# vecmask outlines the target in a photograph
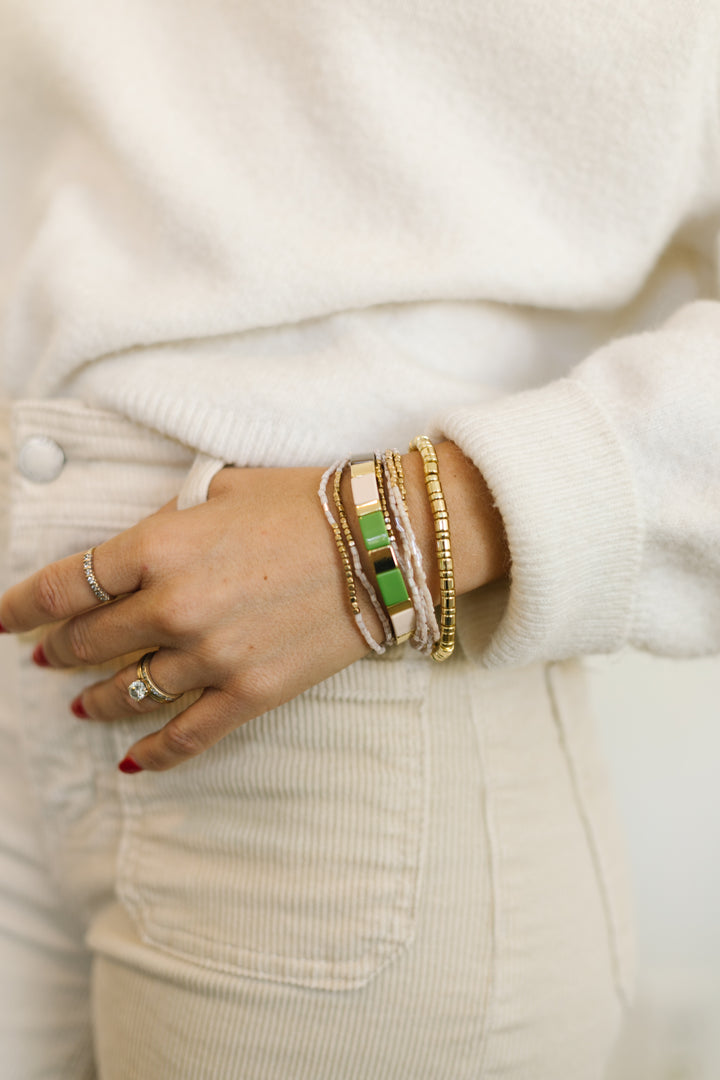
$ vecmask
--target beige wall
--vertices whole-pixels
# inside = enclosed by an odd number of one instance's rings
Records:
[[[638,999],[611,1070],[611,1080],[717,1080],[720,1075],[720,660],[670,661],[629,652],[614,657],[590,659],[593,693],[601,734],[626,830],[633,871],[638,927],[639,969]]]

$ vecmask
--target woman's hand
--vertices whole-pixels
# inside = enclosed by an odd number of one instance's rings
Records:
[[[340,558],[317,496],[322,470],[311,468],[244,469],[225,468],[212,479],[207,503],[179,512],[174,502],[94,550],[94,572],[101,587],[118,599],[103,605],[95,599],[82,570],[82,552],[52,563],[7,591],[0,600],[0,623],[9,631],[22,632],[49,625],[35,656],[45,667],[62,668],[94,665],[158,648],[151,662],[152,679],[169,695],[202,689],[202,695],[157,731],[131,746],[125,771],[168,769],[198,754],[243,723],[287,701],[365,655],[369,651],[352,618]],[[438,448],[454,534],[453,544],[459,592],[478,585],[504,571],[504,543],[501,522],[477,471],[451,443]],[[109,679],[89,685],[72,705],[75,713],[95,721],[110,721],[160,708],[149,696],[135,702],[127,689],[136,678],[137,658]],[[437,598],[433,526],[425,493],[419,454],[404,458],[411,518],[425,552],[430,585]],[[382,630],[369,602],[359,595],[366,624],[379,642]],[[471,566],[469,554],[483,555]]]
[[[108,605],[95,600],[82,570],[82,554],[72,555],[46,567],[6,592],[0,602],[0,622],[9,631],[22,632],[50,623],[38,654],[52,668],[88,666],[160,647],[151,664],[152,679],[169,694],[203,688],[202,696],[158,731],[137,742],[128,753],[142,768],[163,771],[201,752],[240,724],[286,701],[364,655],[368,650],[351,617],[335,543],[316,496],[322,469],[245,469],[225,468],[213,479],[207,503],[179,512],[172,503],[94,550],[94,570],[101,587],[119,599]],[[107,680],[90,685],[78,699],[90,720],[106,721],[153,711],[160,706],[147,697],[137,703],[128,694],[128,685],[136,679],[137,660]]]

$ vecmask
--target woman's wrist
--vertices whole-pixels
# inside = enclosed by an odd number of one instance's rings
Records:
[[[436,444],[439,472],[448,512],[457,595],[466,593],[504,575],[509,570],[510,558],[501,515],[493,503],[491,494],[480,472],[453,442],[445,441]],[[429,589],[436,604],[440,601],[440,588],[436,552],[436,531],[426,487],[421,455],[415,451],[402,456],[409,516],[421,551]],[[384,637],[379,620],[366,596],[359,590],[358,599],[368,628],[379,643]],[[370,561],[359,533],[356,514],[352,513],[348,516],[365,571],[371,576]],[[341,486],[343,503],[348,508],[353,506],[349,475],[346,471]]]
[[[511,561],[502,519],[481,473],[454,442],[444,441],[435,445],[441,482],[449,518],[456,591],[458,595],[471,591],[507,573]],[[429,587],[435,602],[439,602],[440,588],[437,568],[435,527],[425,484],[422,459],[418,452],[403,455],[409,512],[422,553]]]

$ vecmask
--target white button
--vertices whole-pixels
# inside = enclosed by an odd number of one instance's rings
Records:
[[[18,457],[18,467],[20,471],[27,479],[37,483],[48,483],[54,480],[60,475],[66,459],[63,450],[52,438],[42,435],[30,436],[21,446]]]

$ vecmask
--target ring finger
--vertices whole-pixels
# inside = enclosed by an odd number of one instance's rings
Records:
[[[155,698],[151,693],[152,685],[171,697],[182,695],[192,690],[203,689],[210,684],[207,669],[202,670],[189,654],[179,650],[164,648],[150,654],[146,668],[150,681],[139,672],[139,660],[123,668],[107,680],[90,685],[72,703],[73,712],[81,718],[97,720],[114,720],[134,714],[143,715],[158,709],[164,702]]]

